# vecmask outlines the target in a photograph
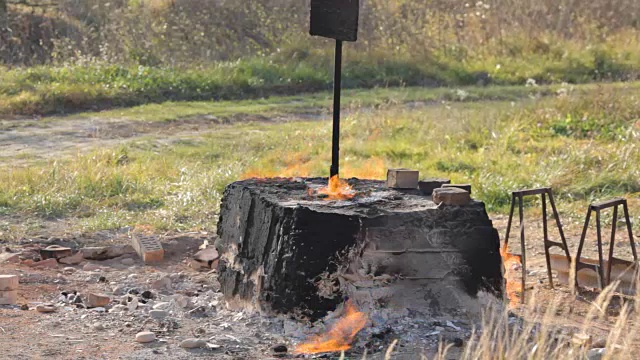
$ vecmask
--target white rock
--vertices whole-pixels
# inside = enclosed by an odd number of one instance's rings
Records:
[[[131,274],[126,277],[129,279],[134,279],[138,277],[138,275],[136,274]]]
[[[207,342],[206,341],[201,339],[200,339],[193,338],[184,340],[180,343],[180,347],[188,349],[199,348],[203,348],[207,346]]]
[[[114,295],[123,295],[124,293],[125,288],[122,286],[117,286],[112,289]]]
[[[76,270],[76,268],[72,267],[65,267],[63,270],[64,273],[70,274],[75,272]]]
[[[98,307],[91,309],[92,311],[100,313],[105,313],[106,311],[107,310],[103,307]]]
[[[153,304],[153,309],[156,310],[160,310],[168,308],[170,304],[169,302],[160,302],[154,305]]]
[[[600,360],[603,358],[606,353],[606,349],[604,348],[593,348],[595,349],[590,349],[587,353],[587,359],[590,360]]]
[[[128,266],[133,266],[135,264],[135,260],[131,258],[126,258],[121,260],[121,264]]]
[[[92,325],[92,328],[97,331],[101,331],[105,329],[104,325],[101,323],[97,322]]]
[[[154,333],[152,332],[144,331],[146,332],[140,332],[136,334],[136,342],[143,343],[147,343],[155,341],[156,337]]]
[[[137,297],[133,297],[133,298],[127,305],[128,310],[131,312],[135,311],[138,308],[139,302]]]

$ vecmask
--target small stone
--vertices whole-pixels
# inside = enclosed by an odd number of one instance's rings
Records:
[[[152,332],[147,331],[143,332],[140,332],[136,334],[136,342],[141,343],[148,343],[152,342],[156,340],[156,335]]]
[[[606,353],[606,349],[604,348],[592,348],[594,349],[590,349],[587,353],[587,359],[590,360],[601,360],[604,356]]]
[[[91,309],[92,311],[100,313],[104,313],[106,312],[106,308],[102,307],[98,307]]]
[[[156,310],[166,309],[170,304],[169,302],[159,302],[153,306],[153,309]]]
[[[51,304],[41,304],[36,306],[36,310],[41,313],[52,313],[56,311],[56,307]]]
[[[122,286],[117,286],[113,288],[112,291],[114,295],[120,295],[124,294],[124,287]]]
[[[135,311],[138,308],[139,302],[137,297],[133,297],[133,298],[127,305],[128,310],[131,312]]]
[[[272,351],[275,353],[287,353],[288,351],[288,350],[287,346],[283,344],[279,344],[272,347]]]
[[[147,291],[143,291],[141,295],[143,299],[154,299],[154,297],[155,297],[151,291],[145,290]]]
[[[73,273],[77,270],[75,268],[71,267],[65,267],[63,270],[64,273],[69,274]]]
[[[134,295],[138,295],[139,293],[139,291],[137,289],[133,288],[129,290],[128,290],[127,294]]]
[[[77,253],[71,256],[66,257],[59,259],[59,262],[63,264],[70,265],[77,265],[84,261],[84,258],[82,252],[77,252]]]
[[[28,311],[29,309],[29,305],[27,304],[22,304],[20,308],[20,309],[24,311]]]
[[[101,275],[98,279],[98,282],[103,283],[107,282],[107,281],[106,277],[102,276]]]
[[[167,317],[168,313],[166,311],[162,310],[151,310],[149,313],[150,317],[157,320],[161,320]]]
[[[163,277],[157,280],[152,283],[152,288],[158,290],[167,289],[171,287],[171,279],[167,276],[163,276]]]
[[[200,339],[193,338],[184,340],[180,343],[180,347],[187,349],[202,348],[206,347],[207,345],[206,341],[201,339]]]
[[[133,266],[135,264],[135,260],[131,258],[126,258],[121,260],[121,264],[125,265],[126,266]]]
[[[583,346],[588,347],[590,346],[592,342],[592,338],[590,335],[582,333],[576,333],[578,334],[574,334],[571,340],[572,343],[578,346]]]
[[[109,296],[102,294],[89,293],[88,296],[87,301],[87,305],[89,308],[102,307],[103,307],[109,304],[110,300]]]
[[[105,329],[104,325],[101,323],[97,322],[92,325],[92,328],[97,331],[101,331]]]

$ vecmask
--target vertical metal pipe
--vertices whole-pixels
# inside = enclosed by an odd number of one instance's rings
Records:
[[[339,153],[340,145],[339,147],[340,135],[340,108],[341,86],[342,53],[342,40],[336,40],[335,57],[334,89],[333,120],[332,156],[332,163],[330,173],[332,177],[339,174]]]
[[[519,213],[520,227],[521,247],[522,255],[521,253],[522,276],[521,282],[522,288],[522,292],[521,303],[524,304],[525,302],[526,277],[527,275],[526,260],[525,233],[525,229],[523,207],[523,197],[521,193],[518,197],[519,203]]]
[[[632,231],[632,226],[630,220],[628,209],[627,201],[625,200],[624,204],[623,202],[623,207],[625,219],[627,226],[628,234],[631,248],[634,260],[635,261],[637,262],[638,260],[635,244]]]
[[[601,288],[604,289],[604,287],[608,285],[604,276],[604,266],[602,246],[601,226],[601,222],[600,209],[596,209],[596,220],[597,240],[597,244],[599,260],[599,276],[601,280]]]
[[[549,242],[548,231],[547,218],[546,195],[544,192],[541,196],[542,200],[542,217],[543,225],[544,247],[547,267],[547,271],[549,283],[551,288],[554,288],[551,268],[549,248]]]
[[[611,279],[611,274],[613,261],[613,257],[615,242],[616,229],[617,225],[618,215],[618,208],[619,204],[614,206],[611,234],[611,238],[609,252],[609,261],[607,267],[607,272],[606,283],[610,285]]]
[[[504,245],[503,249],[507,252],[510,233],[514,212],[514,210],[516,198],[515,194],[512,193],[511,206],[506,232],[505,238],[504,241]]]

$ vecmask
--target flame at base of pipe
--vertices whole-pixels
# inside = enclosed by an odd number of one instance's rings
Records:
[[[318,190],[317,193],[327,196],[326,200],[346,200],[350,199],[354,197],[356,193],[350,185],[345,181],[340,179],[338,175],[334,175],[329,179],[329,183],[327,187],[323,187]]]
[[[514,271],[521,267],[521,257],[517,255],[512,255],[507,252],[506,246],[501,248],[500,253],[502,257],[505,270],[504,276],[506,281],[506,292],[509,302],[510,307],[513,308],[517,306],[519,301],[519,297],[523,294],[522,284],[518,279],[514,279]]]
[[[297,346],[293,352],[297,354],[310,354],[336,352],[350,349],[352,342],[357,334],[365,325],[368,320],[367,314],[359,311],[350,301],[345,303],[345,314],[327,333],[314,336],[306,342]]]

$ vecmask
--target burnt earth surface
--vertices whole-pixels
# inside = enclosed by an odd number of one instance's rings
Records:
[[[384,182],[354,179],[347,180],[357,193],[353,199],[340,201],[328,200],[316,195],[317,189],[328,183],[326,178],[252,179],[233,183],[227,187],[222,201],[216,246],[220,254],[219,279],[228,305],[271,313],[285,313],[315,318],[323,316],[349,297],[372,310],[379,306],[417,309],[433,313],[456,309],[483,290],[500,293],[502,288],[501,264],[498,235],[489,219],[482,202],[474,201],[465,206],[438,206],[417,190],[395,190],[387,188]]]

